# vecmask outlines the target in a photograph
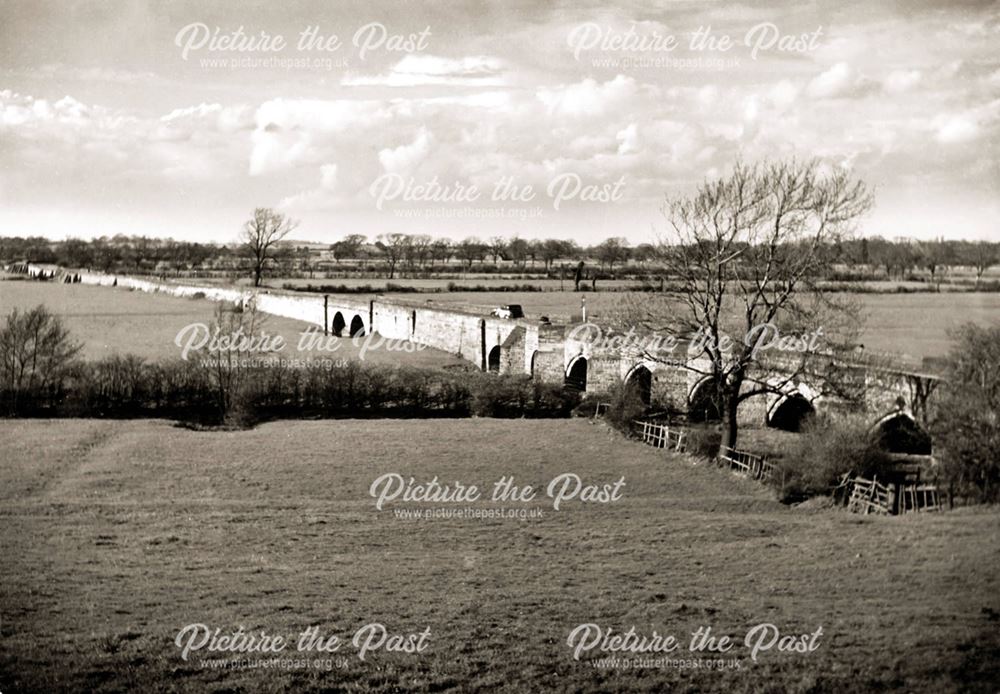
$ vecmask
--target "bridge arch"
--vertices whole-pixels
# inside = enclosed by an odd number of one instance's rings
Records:
[[[693,386],[688,397],[688,416],[691,421],[697,422],[721,421],[721,415],[718,405],[715,400],[715,378],[711,376],[705,376]]]
[[[624,382],[626,392],[634,392],[639,398],[642,403],[647,406],[651,405],[652,395],[652,373],[646,365],[642,364],[637,364],[631,368],[625,377]]]
[[[501,349],[500,345],[496,345],[489,351],[487,362],[487,371],[499,374],[501,362]]]
[[[531,354],[529,364],[529,373],[530,377],[534,379],[536,376],[536,361],[538,354],[538,350],[534,350]]]
[[[791,432],[799,432],[808,418],[815,414],[816,410],[814,406],[805,395],[797,391],[788,393],[778,398],[767,413],[767,426]]]
[[[339,337],[342,336],[344,328],[346,327],[346,322],[342,312],[338,311],[334,315],[331,327],[332,334]]]
[[[571,360],[567,368],[564,381],[564,388],[571,390],[575,390],[585,392],[587,388],[588,364],[588,360],[582,355],[578,355]]]
[[[932,441],[930,436],[919,424],[910,412],[903,410],[896,410],[880,418],[873,424],[872,429],[873,434],[878,437],[880,443],[889,453],[900,453],[920,455],[930,455],[932,451]]]
[[[355,315],[352,319],[350,326],[350,337],[363,336],[366,334],[364,322],[360,315]]]

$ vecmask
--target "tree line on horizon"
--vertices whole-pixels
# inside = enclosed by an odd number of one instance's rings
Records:
[[[349,234],[330,245],[279,238],[273,241],[263,257],[252,241],[252,234],[244,233],[237,244],[204,243],[126,235],[104,236],[88,240],[73,238],[59,241],[29,236],[0,237],[0,260],[4,263],[27,261],[103,271],[167,274],[204,270],[263,272],[270,264],[272,271],[308,273],[360,269],[368,271],[384,270],[390,280],[400,272],[432,272],[456,266],[465,271],[508,268],[523,272],[552,273],[558,263],[588,261],[609,273],[619,270],[647,273],[661,267],[662,248],[654,243],[631,244],[623,237],[613,237],[587,247],[571,240],[507,238],[498,235],[485,239],[473,236],[457,241],[424,234],[384,233],[373,238],[360,234]],[[888,279],[903,279],[919,271],[938,283],[956,267],[971,268],[978,282],[991,267],[1000,263],[1000,241],[886,239],[878,236],[848,239],[824,248],[832,263],[849,268],[866,268]]]

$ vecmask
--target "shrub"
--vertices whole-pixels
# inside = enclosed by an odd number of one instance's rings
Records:
[[[877,437],[871,435],[868,422],[862,417],[817,417],[808,420],[798,440],[786,456],[777,463],[782,473],[774,479],[781,501],[790,502],[828,493],[837,486],[844,474],[850,473],[870,479],[874,477],[884,477],[890,472],[892,465],[889,455],[879,444]]]
[[[688,429],[685,441],[685,450],[690,454],[712,460],[717,459],[721,446],[722,434],[718,425],[710,425],[708,426],[695,426]]]
[[[481,417],[497,417],[501,418],[520,417],[526,415],[527,405],[533,401],[531,384],[527,378],[481,374],[477,374],[473,380],[471,411],[473,415]]]
[[[616,429],[627,435],[631,434],[633,421],[641,417],[647,409],[636,389],[628,387],[624,383],[619,383],[598,400],[605,402],[609,405],[604,413],[605,420]]]
[[[536,417],[568,417],[579,406],[581,399],[579,392],[565,389],[561,384],[549,383],[538,381],[533,381],[533,398],[531,414]]]

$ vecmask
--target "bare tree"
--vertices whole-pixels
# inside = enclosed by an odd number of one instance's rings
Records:
[[[613,272],[614,263],[627,260],[629,256],[629,250],[628,241],[621,237],[613,237],[606,240],[595,248],[595,254],[597,258],[602,264],[607,266],[609,271]]]
[[[457,244],[455,248],[458,257],[466,266],[466,271],[471,270],[474,261],[481,258],[484,252],[486,246],[475,237],[468,237]]]
[[[1000,261],[1000,248],[997,244],[986,241],[979,241],[967,244],[963,244],[965,247],[964,251],[965,261],[975,269],[976,277],[976,286],[978,290],[983,276],[988,269]]]
[[[858,327],[857,308],[823,292],[819,282],[830,260],[823,247],[852,233],[854,222],[871,207],[872,197],[867,187],[842,170],[823,176],[817,162],[803,163],[792,161],[748,165],[738,162],[728,177],[703,183],[691,197],[668,200],[663,210],[669,225],[668,235],[657,244],[657,253],[669,276],[680,284],[677,295],[649,295],[623,302],[619,317],[632,325],[691,341],[695,354],[689,352],[685,367],[711,379],[715,404],[723,419],[725,445],[735,446],[738,434],[737,413],[741,403],[754,396],[780,392],[795,379],[831,379],[840,371],[832,366],[832,356],[855,345],[851,326]],[[823,327],[822,348],[773,357],[761,347],[762,326],[773,326],[783,335],[801,335]],[[654,360],[674,357],[653,353],[645,356]]]
[[[256,208],[251,219],[245,223],[240,239],[245,249],[251,257],[254,282],[254,287],[259,287],[268,264],[276,259],[276,244],[286,237],[297,227],[297,223],[284,215],[269,208]]]
[[[508,246],[508,242],[502,237],[497,236],[490,238],[486,246],[493,260],[495,266],[507,250]]]
[[[61,389],[82,347],[80,343],[74,341],[60,319],[49,312],[43,304],[23,312],[15,309],[7,316],[5,324],[0,327],[0,400],[4,401],[9,413],[16,414],[24,404],[22,400],[26,399],[28,407],[51,401]]]
[[[526,262],[530,247],[528,242],[520,238],[515,236],[508,244],[509,255],[515,266],[519,266],[523,269]]]
[[[401,260],[408,255],[412,246],[411,239],[407,234],[400,233],[381,234],[378,238],[378,243],[385,254],[388,267],[388,279],[393,279],[396,267]]]
[[[453,256],[454,250],[451,243],[445,239],[438,239],[433,241],[431,248],[431,266],[433,267],[435,261],[439,261],[443,264],[447,264],[448,260]]]

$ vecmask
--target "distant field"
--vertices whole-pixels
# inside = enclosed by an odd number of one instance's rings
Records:
[[[995,509],[968,509],[935,515],[880,518],[786,508],[755,484],[621,438],[603,426],[581,421],[501,420],[282,422],[243,432],[193,432],[162,421],[0,421],[0,685],[3,691],[560,691],[869,691],[994,691],[1000,673],[1000,516]],[[345,637],[369,621],[402,631],[432,630],[428,650],[420,656],[377,652],[361,663],[350,646],[343,650],[347,666],[332,672],[210,669],[201,665],[202,651],[182,662],[172,639],[187,624],[292,635],[311,625]],[[587,483],[626,481],[621,501],[608,504],[569,502],[557,513],[547,498],[513,506],[543,509],[544,517],[531,520],[405,520],[375,509],[367,488],[386,471],[487,487],[504,475],[542,488],[559,473],[574,472]],[[754,664],[742,645],[724,657],[741,659],[740,670],[598,669],[593,652],[574,662],[565,643],[571,628],[590,622],[611,628],[675,634],[684,641],[700,626],[740,638],[754,624],[771,622],[786,633],[824,632],[813,654],[764,652]]]
[[[180,351],[174,341],[179,330],[194,322],[210,324],[218,304],[204,299],[188,299],[116,288],[28,281],[0,281],[0,316],[5,316],[14,308],[28,309],[42,303],[52,312],[63,318],[73,337],[84,344],[83,357],[99,358],[115,354],[135,354],[148,359],[169,359],[179,357]],[[309,359],[313,358],[358,359],[359,350],[349,339],[340,340],[340,349],[334,353],[298,352],[296,348],[302,332],[308,328],[308,324],[290,319],[268,315],[263,317],[260,329],[271,335],[282,335],[287,344],[282,353],[286,358]],[[375,349],[366,353],[365,360],[380,363],[405,363],[419,366],[438,367],[464,363],[455,356],[431,348],[408,354]]]
[[[1000,321],[1000,293],[902,293],[849,295],[862,301],[867,316],[862,341],[867,349],[903,353],[918,359],[928,356],[943,356],[948,352],[951,343],[947,335],[948,330],[969,321],[986,324]],[[413,295],[399,294],[398,299],[429,301],[437,305],[463,307],[471,310],[486,311],[498,305],[520,303],[529,319],[547,315],[553,320],[565,319],[574,314],[580,315],[581,300],[585,300],[589,319],[599,321],[603,315],[611,313],[623,297],[623,293],[525,292],[441,292],[443,293]],[[641,294],[640,298],[653,298]]]
[[[5,314],[13,307],[30,307],[42,302],[65,317],[73,333],[85,342],[87,356],[99,357],[116,352],[133,352],[149,358],[177,356],[173,341],[179,329],[192,322],[210,320],[215,305],[211,302],[92,286],[16,281],[0,281],[0,313]],[[904,353],[918,360],[928,356],[943,356],[950,349],[948,330],[969,321],[987,324],[1000,320],[1000,293],[857,294],[868,314],[862,341],[871,350]],[[619,292],[583,293],[550,291],[542,292],[437,292],[386,296],[430,306],[449,307],[487,314],[495,306],[520,303],[531,320],[548,315],[554,321],[564,321],[581,312],[581,301],[586,301],[589,319],[598,320],[612,312],[626,294]],[[402,357],[399,353],[369,352],[367,360],[394,362],[404,357],[407,363],[430,366],[443,366],[463,363],[452,355],[430,349]],[[265,321],[265,330],[283,335],[291,346],[295,344],[306,325],[297,321],[270,316]],[[346,340],[337,357],[357,358],[357,349]]]

